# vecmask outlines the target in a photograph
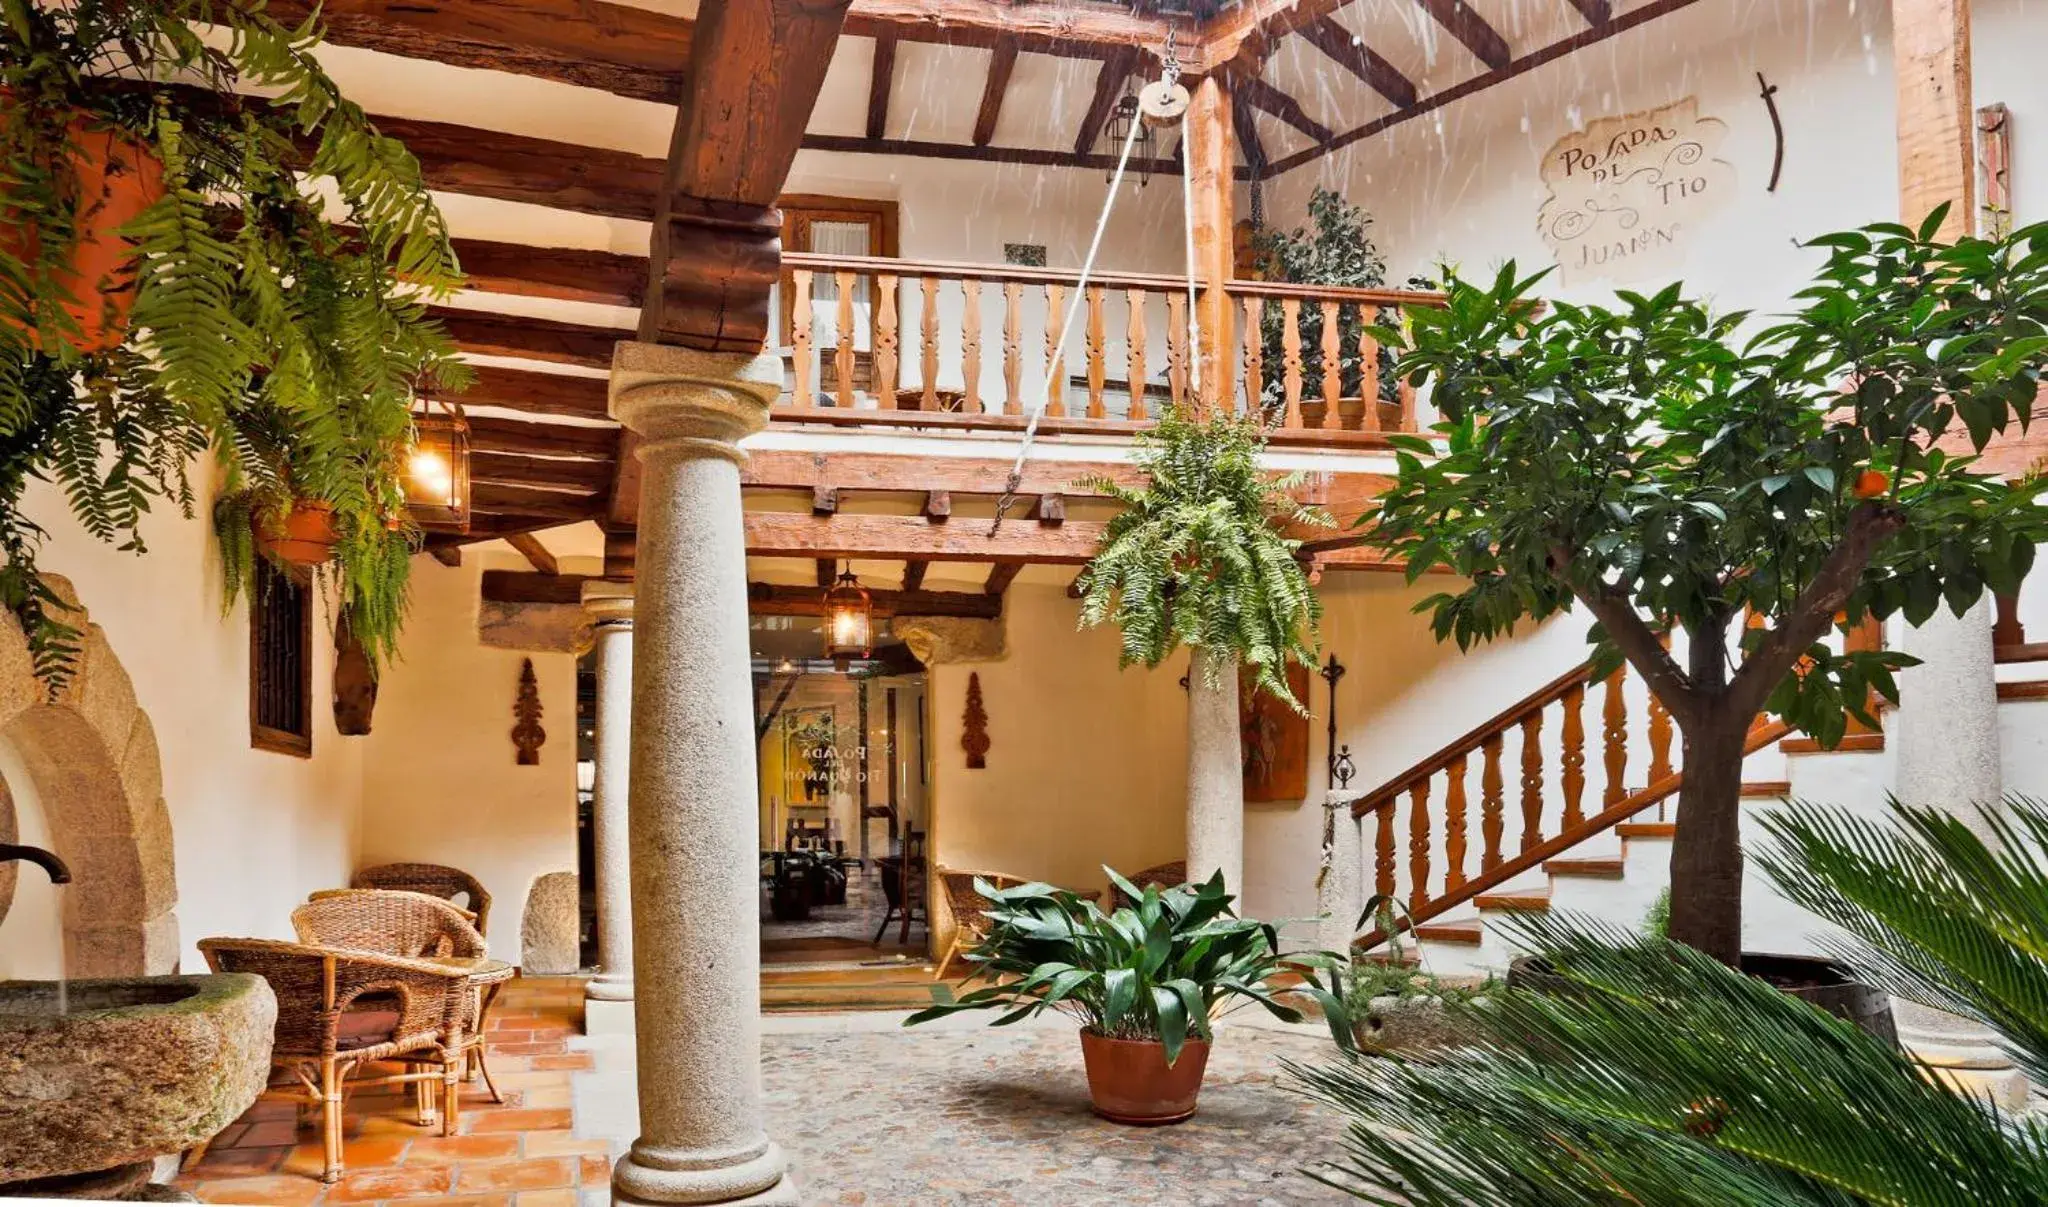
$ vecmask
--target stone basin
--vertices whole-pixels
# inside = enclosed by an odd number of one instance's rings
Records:
[[[228,974],[71,981],[61,989],[56,982],[0,981],[0,1194],[9,1193],[9,1183],[97,1172],[178,1153],[209,1139],[250,1106],[267,1082],[277,1003],[266,981],[251,974]]]

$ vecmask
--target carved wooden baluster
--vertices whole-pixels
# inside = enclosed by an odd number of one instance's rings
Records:
[[[1446,849],[1447,861],[1445,890],[1450,893],[1461,887],[1467,878],[1464,869],[1467,851],[1467,802],[1466,791],[1467,755],[1461,753],[1452,760],[1447,768],[1448,786],[1446,801]]]
[[[1178,409],[1184,405],[1189,381],[1186,305],[1185,295],[1177,291],[1167,294],[1168,316],[1169,320],[1167,357],[1171,404]]]
[[[1404,432],[1412,432],[1417,431],[1416,391],[1412,382],[1403,377],[1397,384],[1397,394],[1400,406],[1400,418],[1398,430]]]
[[[1004,412],[1013,415],[1022,413],[1021,379],[1021,304],[1022,286],[1020,282],[1011,281],[1004,284],[1005,302],[1004,346],[1004,377],[1006,389]]]
[[[1127,336],[1129,410],[1127,417],[1132,420],[1142,420],[1148,417],[1146,402],[1146,345],[1145,294],[1142,289],[1133,288],[1126,291],[1128,315]]]
[[[807,408],[815,404],[811,377],[812,367],[813,319],[812,302],[813,273],[806,269],[795,269],[792,273],[792,314],[790,338],[794,381],[792,399],[793,406]]]
[[[1282,300],[1283,320],[1283,361],[1284,409],[1282,427],[1290,429],[1302,428],[1301,398],[1303,387],[1303,361],[1299,325],[1300,303],[1298,299],[1288,298]]]
[[[962,280],[963,305],[962,330],[963,381],[963,412],[976,413],[982,411],[979,386],[981,370],[981,309],[980,305],[981,283],[978,278],[966,278]]]
[[[1321,425],[1324,430],[1336,430],[1342,427],[1340,399],[1342,391],[1341,366],[1341,334],[1339,328],[1339,302],[1325,300],[1320,303],[1321,321],[1322,390],[1325,407]]]
[[[937,277],[926,276],[921,279],[921,374],[922,386],[921,409],[929,412],[938,410],[937,380],[940,356],[939,351],[940,323],[938,297],[941,282]]]
[[[1648,730],[1651,758],[1649,778],[1651,784],[1662,783],[1674,774],[1671,758],[1673,739],[1673,725],[1669,712],[1660,700],[1652,692]],[[1666,818],[1666,802],[1660,798],[1657,811],[1660,822]]]
[[[1543,756],[1541,746],[1542,714],[1536,711],[1521,722],[1522,752],[1521,801],[1522,821],[1521,852],[1527,853],[1541,842],[1543,777]]]
[[[1106,379],[1105,351],[1104,290],[1098,286],[1089,286],[1086,292],[1087,319],[1086,346],[1088,390],[1087,416],[1098,419],[1106,417],[1103,398]]]
[[[841,270],[835,273],[835,286],[837,291],[835,368],[837,383],[836,405],[849,408],[854,406],[854,374],[855,362],[853,272]]]
[[[1390,897],[1396,892],[1394,799],[1390,799],[1377,810],[1376,857],[1376,894]]]
[[[1049,390],[1044,414],[1051,416],[1063,416],[1066,379],[1064,360],[1052,360],[1058,348],[1060,332],[1063,317],[1064,286],[1049,283],[1045,287],[1047,308],[1044,332],[1045,350],[1048,361]]]
[[[1418,912],[1429,899],[1428,885],[1430,866],[1430,820],[1428,811],[1429,781],[1425,776],[1410,787],[1411,812],[1410,817],[1409,872],[1411,880],[1410,908]]]
[[[1256,415],[1262,414],[1263,374],[1263,342],[1262,333],[1263,297],[1245,296],[1242,300],[1245,333],[1244,350],[1244,382],[1249,413]]]
[[[1362,430],[1375,433],[1382,428],[1379,409],[1380,387],[1380,349],[1377,341],[1367,329],[1360,334],[1359,350],[1361,361],[1361,394],[1363,403]],[[1378,307],[1361,307],[1361,316],[1366,326],[1378,321]]]
[[[1565,712],[1561,738],[1562,788],[1564,795],[1563,825],[1567,830],[1584,822],[1582,802],[1585,785],[1585,737],[1583,713],[1585,691],[1583,686],[1575,685],[1566,692],[1562,701]]]
[[[1628,758],[1627,741],[1627,709],[1624,694],[1625,668],[1618,670],[1606,680],[1603,714],[1603,726],[1605,785],[1603,804],[1608,807],[1618,803],[1628,795],[1625,781]]]
[[[881,274],[876,278],[878,299],[874,341],[872,390],[881,409],[895,409],[897,405],[899,336],[897,307],[898,277],[893,274]]]
[[[1503,743],[1501,735],[1497,732],[1483,740],[1482,791],[1482,828],[1483,850],[1481,865],[1482,873],[1491,871],[1502,863],[1502,849],[1504,798],[1501,759]]]

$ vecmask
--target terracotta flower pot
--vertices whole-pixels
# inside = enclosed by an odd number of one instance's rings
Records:
[[[1098,1115],[1119,1123],[1148,1126],[1178,1123],[1194,1115],[1210,1049],[1209,1041],[1188,1037],[1177,1060],[1169,1067],[1162,1042],[1111,1038],[1083,1029],[1081,1043],[1093,1109]]]
[[[100,353],[118,347],[126,335],[128,315],[137,289],[129,242],[118,232],[164,195],[162,164],[148,148],[116,130],[91,129],[82,117],[67,127],[76,155],[72,162],[78,193],[76,244],[57,280],[74,298],[62,308],[79,327],[79,334],[66,339],[81,352]],[[31,230],[11,229],[0,232],[0,245],[27,263],[40,254],[39,241]]]
[[[258,552],[289,564],[309,567],[322,565],[330,560],[341,537],[335,525],[332,505],[323,501],[298,500],[279,528],[272,529],[259,520],[255,526],[255,543]]]

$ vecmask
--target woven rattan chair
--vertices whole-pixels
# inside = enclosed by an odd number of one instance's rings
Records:
[[[464,973],[421,960],[267,940],[204,939],[198,944],[213,971],[257,973],[269,983],[279,1005],[271,1064],[290,1073],[298,1085],[266,1091],[266,1096],[320,1107],[325,1158],[322,1180],[332,1184],[343,1172],[343,1093],[351,1085],[413,1085],[421,1124],[432,1122],[426,1106],[438,1095],[442,1135],[454,1135],[458,1120],[463,1027],[473,999]],[[405,1072],[364,1078],[352,1077],[369,1063],[400,1059],[409,1062]]]
[[[293,925],[301,943],[418,959],[482,959],[488,954],[484,938],[469,922],[469,913],[440,898],[416,892],[366,889],[320,890],[292,914]],[[503,1102],[487,1064],[483,1020],[485,996],[490,986],[510,977],[510,968],[501,967],[484,974],[469,974],[474,999],[457,1043],[466,1053],[465,1077],[481,1074],[493,1102]]]
[[[989,928],[985,910],[993,903],[973,886],[977,877],[999,889],[1013,887],[1026,882],[1020,878],[999,873],[971,871],[939,867],[936,874],[954,923],[953,939],[934,972],[934,981],[942,979],[951,963],[963,947],[978,944],[986,935]]]
[[[1175,861],[1149,867],[1127,878],[1139,890],[1155,885],[1163,889],[1185,884],[1187,880],[1187,870],[1185,861]],[[1137,904],[1112,883],[1110,890],[1112,910],[1133,906]]]
[[[381,889],[416,892],[450,901],[463,898],[462,904],[473,917],[475,928],[480,934],[488,934],[487,923],[491,898],[480,882],[467,872],[448,866],[425,863],[393,863],[359,869],[351,879],[350,887],[357,889]]]

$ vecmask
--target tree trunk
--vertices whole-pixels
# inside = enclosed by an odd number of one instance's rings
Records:
[[[1669,938],[1696,948],[1731,966],[1738,966],[1742,940],[1743,855],[1740,843],[1740,813],[1743,749],[1752,717],[1736,715],[1733,710],[1718,709],[1709,712],[1683,734],[1683,782],[1678,801],[1677,826],[1670,868],[1671,896]]]
[[[1228,889],[1241,897],[1244,835],[1243,773],[1238,696],[1239,667],[1234,656],[1197,648],[1189,660],[1187,869],[1189,883],[1201,883],[1220,870]],[[1213,663],[1217,677],[1215,687],[1210,684],[1210,668]]]

